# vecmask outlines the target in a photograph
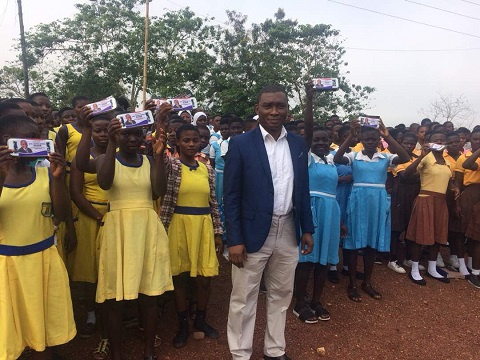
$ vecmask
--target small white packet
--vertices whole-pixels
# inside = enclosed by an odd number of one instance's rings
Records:
[[[87,106],[93,111],[93,115],[97,115],[106,112],[113,110],[117,107],[116,99],[112,96],[110,96],[106,98],[97,102],[96,102],[86,105]]]
[[[145,111],[141,111],[133,113],[129,113],[118,115],[117,117],[122,124],[122,128],[128,128],[144,126],[150,125],[154,123],[154,119],[151,110],[147,110]]]
[[[192,97],[188,97],[190,98],[173,98],[167,99],[167,102],[171,104],[173,110],[177,111],[188,110],[192,110],[197,108],[197,103],[196,98]]]
[[[445,150],[446,147],[443,145],[441,145],[433,143],[429,143],[429,149],[433,151],[441,151]]]
[[[49,154],[54,151],[54,144],[52,140],[40,139],[31,139],[9,138],[7,144],[9,149],[13,150],[12,156],[21,157],[48,157]]]
[[[167,99],[153,99],[156,106],[156,110],[158,111],[160,107],[163,103],[167,103],[168,102]]]
[[[376,116],[360,116],[358,119],[361,125],[375,128],[379,128],[380,122],[380,118]]]
[[[313,79],[312,80],[314,89],[318,91],[333,91],[338,90],[338,87],[339,83],[337,78],[315,78]]]

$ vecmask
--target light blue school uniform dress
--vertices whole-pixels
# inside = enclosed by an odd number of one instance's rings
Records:
[[[336,198],[338,203],[340,207],[341,214],[341,218],[342,222],[346,225],[346,211],[349,197],[351,192],[352,186],[352,182],[348,183],[342,182],[338,182],[336,194]],[[352,175],[352,169],[351,165],[335,164],[336,165],[338,177]],[[337,152],[335,150],[330,153],[334,156]]]
[[[223,196],[223,189],[224,167],[225,163],[221,153],[221,148],[222,142],[228,141],[226,140],[220,139],[211,143],[210,152],[209,157],[215,159],[215,176],[216,174],[215,183],[215,191],[222,225],[224,232],[222,237],[226,242],[225,219],[224,215]]]
[[[313,235],[314,245],[312,253],[305,255],[301,254],[301,250],[299,246],[299,262],[307,262],[318,263],[322,265],[332,264],[334,265],[339,262],[338,253],[340,237],[340,209],[336,199],[336,195],[338,179],[337,169],[333,162],[333,154],[326,155],[326,162],[311,152],[309,158],[309,168],[308,166],[311,207],[315,230]]]
[[[386,192],[385,185],[388,167],[392,166],[392,160],[398,155],[376,152],[372,159],[360,152],[358,153],[352,152],[345,155],[352,166],[354,182],[347,206],[347,220],[348,234],[346,239],[344,239],[343,248],[350,250],[354,250],[369,247],[377,250],[381,252],[389,252],[391,232],[390,196]]]

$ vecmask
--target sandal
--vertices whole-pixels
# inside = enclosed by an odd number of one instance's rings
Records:
[[[318,323],[318,319],[317,317],[308,306],[304,305],[303,307],[299,309],[296,305],[293,310],[293,314],[298,317],[301,321],[307,324],[313,324]]]
[[[347,294],[350,299],[355,302],[361,302],[362,300],[362,298],[358,291],[359,290],[355,287],[351,287],[350,285],[347,289]]]
[[[109,347],[109,340],[107,339],[101,339],[100,343],[99,344],[95,350],[93,350],[92,355],[94,359],[99,360],[105,360],[109,355],[110,350]]]
[[[320,321],[326,321],[330,320],[330,313],[324,308],[320,302],[316,302],[318,303],[312,303],[310,306],[311,309],[315,314]]]
[[[369,295],[371,297],[377,300],[378,300],[382,299],[382,295],[378,292],[370,285],[363,283],[362,283],[361,287],[363,291]]]

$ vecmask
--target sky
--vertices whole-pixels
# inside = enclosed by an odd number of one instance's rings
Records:
[[[329,24],[340,31],[347,51],[344,60],[348,63],[349,79],[355,84],[372,86],[376,88],[366,113],[381,116],[387,125],[417,122],[423,118],[422,109],[428,109],[431,103],[441,94],[457,97],[463,94],[476,112],[475,124],[480,124],[480,72],[478,64],[480,53],[480,0],[284,0],[270,1],[248,0],[152,0],[149,14],[159,16],[166,12],[188,6],[199,15],[214,16],[217,23],[224,23],[227,18],[225,10],[235,10],[248,16],[248,22],[258,23],[272,17],[279,7],[284,9],[286,17],[310,24],[324,23]],[[24,23],[27,30],[36,25],[71,16],[75,13],[75,4],[86,0],[23,0]],[[16,0],[0,0],[0,67],[14,59],[16,54],[12,47],[19,33]],[[412,20],[413,22],[390,17],[385,14]],[[414,22],[427,24],[448,29],[452,31],[432,27]],[[378,12],[365,11],[358,8],[368,9]],[[434,9],[419,4],[439,8]]]

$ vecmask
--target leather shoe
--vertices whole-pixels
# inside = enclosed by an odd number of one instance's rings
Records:
[[[415,284],[423,286],[426,286],[426,282],[423,278],[420,280],[415,280],[412,276],[410,272],[408,275],[410,280]]]
[[[264,355],[264,360],[293,360],[285,354],[282,355],[278,357],[270,357],[266,355]]]

